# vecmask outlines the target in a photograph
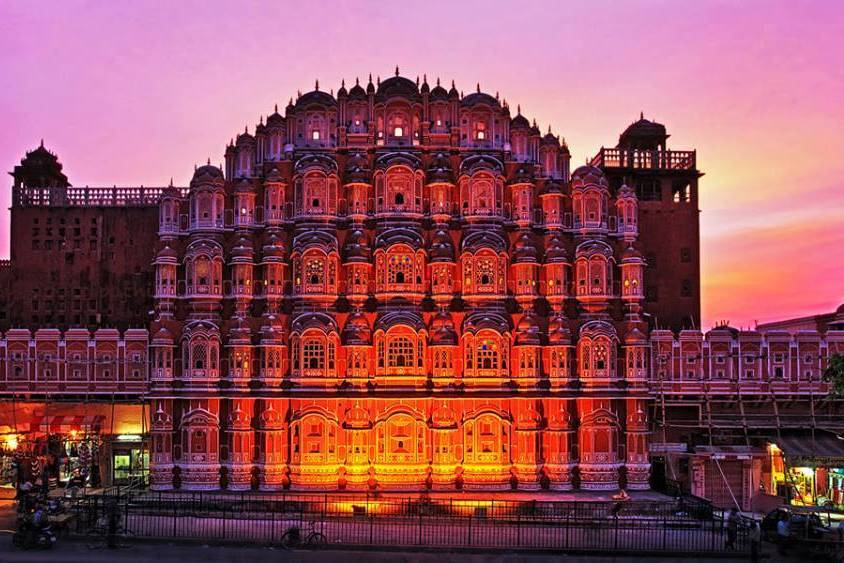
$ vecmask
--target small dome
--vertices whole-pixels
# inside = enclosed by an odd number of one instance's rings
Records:
[[[429,94],[430,92],[430,86],[428,85],[426,77],[423,77],[423,82],[420,88],[420,92],[423,94]]]
[[[572,430],[573,422],[571,414],[567,410],[563,410],[553,410],[548,417],[548,428],[555,430]]]
[[[521,411],[518,415],[516,422],[517,429],[528,430],[538,429],[542,423],[542,419],[539,413],[531,406],[527,410]]]
[[[448,93],[445,88],[440,85],[439,78],[435,87],[430,91],[429,101],[444,101],[448,99]]]
[[[546,195],[563,195],[563,187],[558,181],[551,179],[545,181],[543,185],[538,194],[540,197]]]
[[[238,181],[233,192],[238,193],[254,193],[254,189],[251,182],[247,178],[243,178]]]
[[[235,408],[230,414],[228,420],[230,428],[236,430],[245,430],[250,428],[251,424],[251,420],[247,413],[242,410],[239,403],[236,403]]]
[[[618,190],[617,195],[617,199],[636,199],[636,194],[634,189],[625,184],[623,184]]]
[[[233,262],[240,261],[251,261],[253,257],[253,251],[252,242],[245,237],[241,237],[236,244],[231,250],[230,255]]]
[[[547,263],[568,262],[568,254],[560,238],[555,234],[548,242],[545,249],[545,262]]]
[[[637,249],[632,246],[628,246],[624,252],[622,256],[622,262],[630,262],[643,261],[643,257],[641,253]]]
[[[345,87],[345,84],[344,79],[341,83],[341,87],[338,89],[337,96],[338,99],[342,97],[347,97],[348,93]]]
[[[262,253],[264,260],[271,259],[271,258],[280,259],[284,258],[285,252],[285,248],[282,240],[275,233],[271,233],[262,248]]]
[[[451,163],[447,153],[442,152],[438,152],[431,160],[427,170],[427,183],[434,183],[439,182],[452,183],[453,181],[453,173],[451,167]]]
[[[167,245],[159,251],[156,256],[156,262],[173,262],[177,261],[178,257],[178,253],[172,248],[168,245]]]
[[[530,123],[520,112],[520,107],[517,114],[511,121],[511,131],[517,129],[521,129],[530,130]]]
[[[356,229],[347,236],[344,247],[345,262],[369,262],[371,257],[371,253],[366,234],[360,229]]]
[[[513,245],[512,256],[513,263],[536,262],[538,258],[538,252],[531,239],[530,235],[526,232],[522,232],[522,233]]]
[[[242,134],[238,135],[235,141],[235,145],[239,147],[246,145],[254,144],[255,138],[245,130]]]
[[[444,310],[440,310],[433,318],[430,324],[430,345],[435,346],[457,346],[457,335],[450,314]]]
[[[343,345],[369,345],[371,332],[369,324],[364,314],[360,311],[356,310],[348,317],[341,334],[341,338]]]
[[[431,425],[435,428],[456,428],[458,423],[457,415],[453,408],[450,407],[448,402],[444,402],[432,412],[431,419]]]
[[[238,323],[238,324],[232,327],[229,332],[229,344],[236,344],[247,345],[251,343],[251,332],[249,326],[245,324]]]
[[[326,92],[318,90],[314,90],[303,95],[297,100],[295,105],[296,109],[303,108],[310,105],[320,105],[326,108],[336,107],[337,103],[334,97]]]
[[[382,102],[394,97],[404,98],[413,101],[420,101],[420,94],[415,82],[397,74],[381,82],[378,87],[376,93],[376,102]]]
[[[369,165],[369,161],[365,153],[360,150],[351,154],[347,159],[344,170],[344,180],[346,184],[355,183],[369,183],[371,175]]]
[[[551,318],[548,329],[548,337],[549,345],[565,346],[571,344],[571,333],[568,327],[568,324],[564,316],[560,312]]]
[[[571,185],[573,190],[590,185],[595,185],[607,188],[608,182],[606,177],[602,170],[594,166],[587,164],[576,169],[571,176]]]
[[[285,125],[285,120],[283,116],[278,113],[277,106],[274,113],[268,116],[267,121],[267,128],[282,127]]]
[[[518,322],[516,333],[516,345],[532,345],[537,346],[541,344],[540,339],[540,327],[537,319],[532,310],[527,310]]]
[[[494,97],[486,93],[480,92],[480,86],[478,85],[476,92],[464,97],[461,101],[461,105],[464,107],[471,107],[480,104],[485,104],[495,108],[500,107],[499,101]]]
[[[344,416],[344,427],[354,429],[367,429],[371,427],[371,422],[369,413],[366,409],[362,407],[356,402],[353,406],[346,410]]]
[[[222,184],[224,181],[224,176],[220,168],[209,164],[207,164],[197,168],[195,171],[191,181],[191,186],[202,183],[209,183]]]
[[[534,179],[533,170],[531,166],[520,165],[516,168],[508,181],[508,185],[532,183]]]
[[[625,344],[632,344],[647,345],[647,339],[645,335],[637,327],[633,327],[625,336],[624,340]]]
[[[444,230],[440,229],[435,234],[431,242],[429,252],[429,260],[432,262],[454,262],[454,246],[450,235]]]
[[[262,327],[260,331],[260,340],[261,344],[284,345],[284,330],[282,325],[278,324],[267,324]]]
[[[366,100],[367,96],[366,91],[360,86],[359,81],[356,80],[356,84],[350,90],[348,96],[348,100]]]
[[[153,344],[172,344],[174,341],[172,333],[165,327],[161,327],[153,336]]]
[[[460,96],[459,92],[456,88],[454,81],[452,81],[452,85],[448,92],[448,95],[449,99],[459,100]]]
[[[559,147],[559,138],[551,133],[549,128],[548,133],[543,137],[541,141],[541,145],[546,146],[550,146]]]

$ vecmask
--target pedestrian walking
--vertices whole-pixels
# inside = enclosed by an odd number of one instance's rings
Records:
[[[735,543],[737,539],[739,518],[735,508],[731,508],[728,514],[727,521],[727,537],[725,547],[730,550],[735,550]]]
[[[777,523],[777,531],[778,553],[785,555],[790,541],[790,532],[788,520],[788,515],[784,514]]]
[[[755,563],[760,560],[761,552],[761,529],[758,523],[754,520],[751,524],[749,536],[751,549],[751,561]]]

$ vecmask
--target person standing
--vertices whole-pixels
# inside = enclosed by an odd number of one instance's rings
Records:
[[[755,563],[760,560],[761,552],[761,529],[758,523],[754,520],[751,524],[749,536],[751,549],[751,561]]]
[[[777,529],[778,551],[780,554],[784,555],[787,551],[790,533],[787,514],[783,514],[777,524]]]
[[[738,532],[738,515],[735,508],[731,508],[728,514],[727,521],[727,538],[725,547],[730,550],[734,550]]]

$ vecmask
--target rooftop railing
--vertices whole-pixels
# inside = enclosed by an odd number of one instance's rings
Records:
[[[603,168],[623,168],[646,169],[679,170],[696,170],[696,151],[653,150],[610,148],[602,147],[600,151],[591,161],[591,165]]]
[[[158,204],[165,187],[86,187],[18,187],[13,189],[13,207],[128,207],[153,206]],[[187,197],[188,187],[177,187],[182,197]]]

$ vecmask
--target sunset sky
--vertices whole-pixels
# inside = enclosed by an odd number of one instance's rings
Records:
[[[844,65],[841,40],[844,35],[844,4],[839,2],[667,1],[623,2],[315,2],[243,6],[240,2],[0,2],[0,165],[7,172],[43,138],[47,147],[57,152],[73,185],[138,185],[187,184],[196,162],[220,162],[228,140],[290,97],[312,89],[316,78],[325,90],[369,75],[391,76],[396,65],[410,78],[426,74],[431,84],[438,78],[469,93],[478,81],[485,92],[499,92],[512,106],[567,139],[577,166],[603,146],[614,146],[619,133],[642,112],[668,126],[670,148],[698,150],[701,202],[704,329],[721,319],[744,328],[758,322],[833,310],[844,301]],[[8,256],[8,213],[11,177],[0,191],[0,256]]]

